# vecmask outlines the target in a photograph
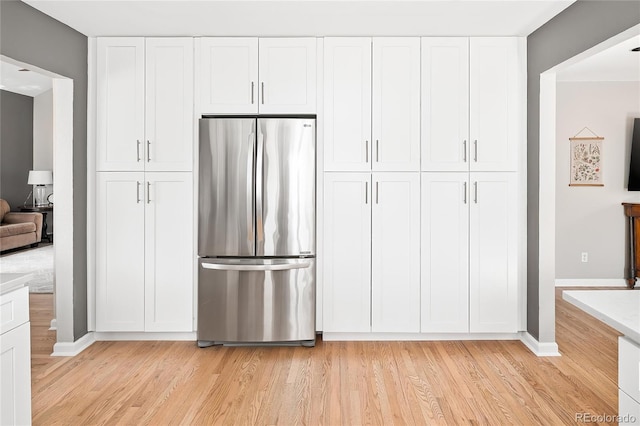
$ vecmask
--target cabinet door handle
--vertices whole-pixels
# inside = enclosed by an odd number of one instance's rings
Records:
[[[264,82],[261,82],[261,103],[264,104]]]
[[[463,143],[463,161],[466,162],[467,162],[467,140],[464,140]]]
[[[139,162],[141,161],[140,152],[140,147],[141,143],[139,139],[135,142],[137,142],[137,162]]]
[[[477,162],[477,157],[478,153],[477,146],[477,140],[474,140],[474,162]]]
[[[150,183],[151,182],[147,181],[147,204],[149,204],[151,200],[150,199]]]
[[[366,163],[370,162],[369,161],[369,143],[367,139],[365,142],[365,149]]]
[[[137,180],[136,193],[137,203],[139,203],[141,202],[140,195],[140,187],[141,183],[138,181]]]
[[[478,202],[478,190],[477,192],[478,185],[478,181],[474,182],[474,203],[477,204]]]
[[[376,140],[376,162],[379,162],[379,140]]]
[[[365,182],[365,204],[368,204],[368,182]]]
[[[379,204],[379,182],[376,182],[376,204]]]
[[[251,85],[251,104],[254,104],[254,83],[252,80]]]
[[[463,198],[464,204],[467,204],[467,184],[466,180],[463,184]]]
[[[150,162],[151,158],[150,157],[150,142],[151,141],[147,140],[147,162]]]

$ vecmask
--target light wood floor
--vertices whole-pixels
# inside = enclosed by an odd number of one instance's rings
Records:
[[[363,424],[406,425],[438,424],[543,425],[575,424],[575,413],[617,414],[617,332],[563,301],[557,292],[557,338],[562,357],[538,358],[518,341],[464,342],[319,342],[315,348],[235,347],[197,348],[194,342],[97,342],[74,358],[49,357],[56,335],[47,330],[52,313],[52,295],[31,294],[33,424],[136,424],[146,424],[317,425]]]

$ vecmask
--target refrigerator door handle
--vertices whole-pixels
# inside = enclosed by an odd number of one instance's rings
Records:
[[[256,192],[255,197],[256,201],[255,205],[256,210],[255,214],[256,222],[256,247],[262,247],[264,240],[263,207],[264,185],[264,135],[258,129],[257,136],[256,168],[255,185],[255,190]]]
[[[307,261],[303,261],[305,262],[277,264],[265,264],[261,265],[251,264],[237,264],[215,263],[201,263],[204,269],[234,271],[277,271],[309,268],[311,266],[311,262]]]

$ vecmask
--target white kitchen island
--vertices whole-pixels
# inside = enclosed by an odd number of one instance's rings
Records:
[[[595,290],[563,291],[563,299],[569,302],[625,335],[619,337],[618,356],[619,416],[618,420],[620,425],[640,425],[640,290]]]

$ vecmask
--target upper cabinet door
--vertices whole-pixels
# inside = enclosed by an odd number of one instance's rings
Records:
[[[517,171],[517,150],[521,140],[519,129],[524,125],[521,115],[521,103],[519,92],[518,38],[471,38],[470,43],[470,151],[471,160],[470,167],[471,171]]]
[[[191,171],[193,162],[193,38],[152,38],[146,40],[146,61],[145,144],[145,171]]]
[[[144,147],[144,38],[98,38],[97,45],[97,171],[139,171],[144,169],[143,153]]]
[[[469,38],[444,37],[422,38],[422,145],[422,171],[467,171],[469,167],[469,144],[468,140],[469,128],[468,122],[469,112]]]
[[[316,113],[316,38],[260,38],[259,43],[259,109],[260,113],[291,113],[312,114]]]
[[[324,45],[324,105],[325,121],[324,144],[324,171],[371,171],[372,150],[371,137],[371,38],[363,38],[349,37],[347,38],[326,38]]]
[[[258,38],[201,38],[201,44],[200,64],[201,70],[201,110],[203,114],[258,113]]]
[[[399,37],[395,38],[373,38],[373,157],[372,170],[377,171],[418,171],[420,167],[420,38]]]

